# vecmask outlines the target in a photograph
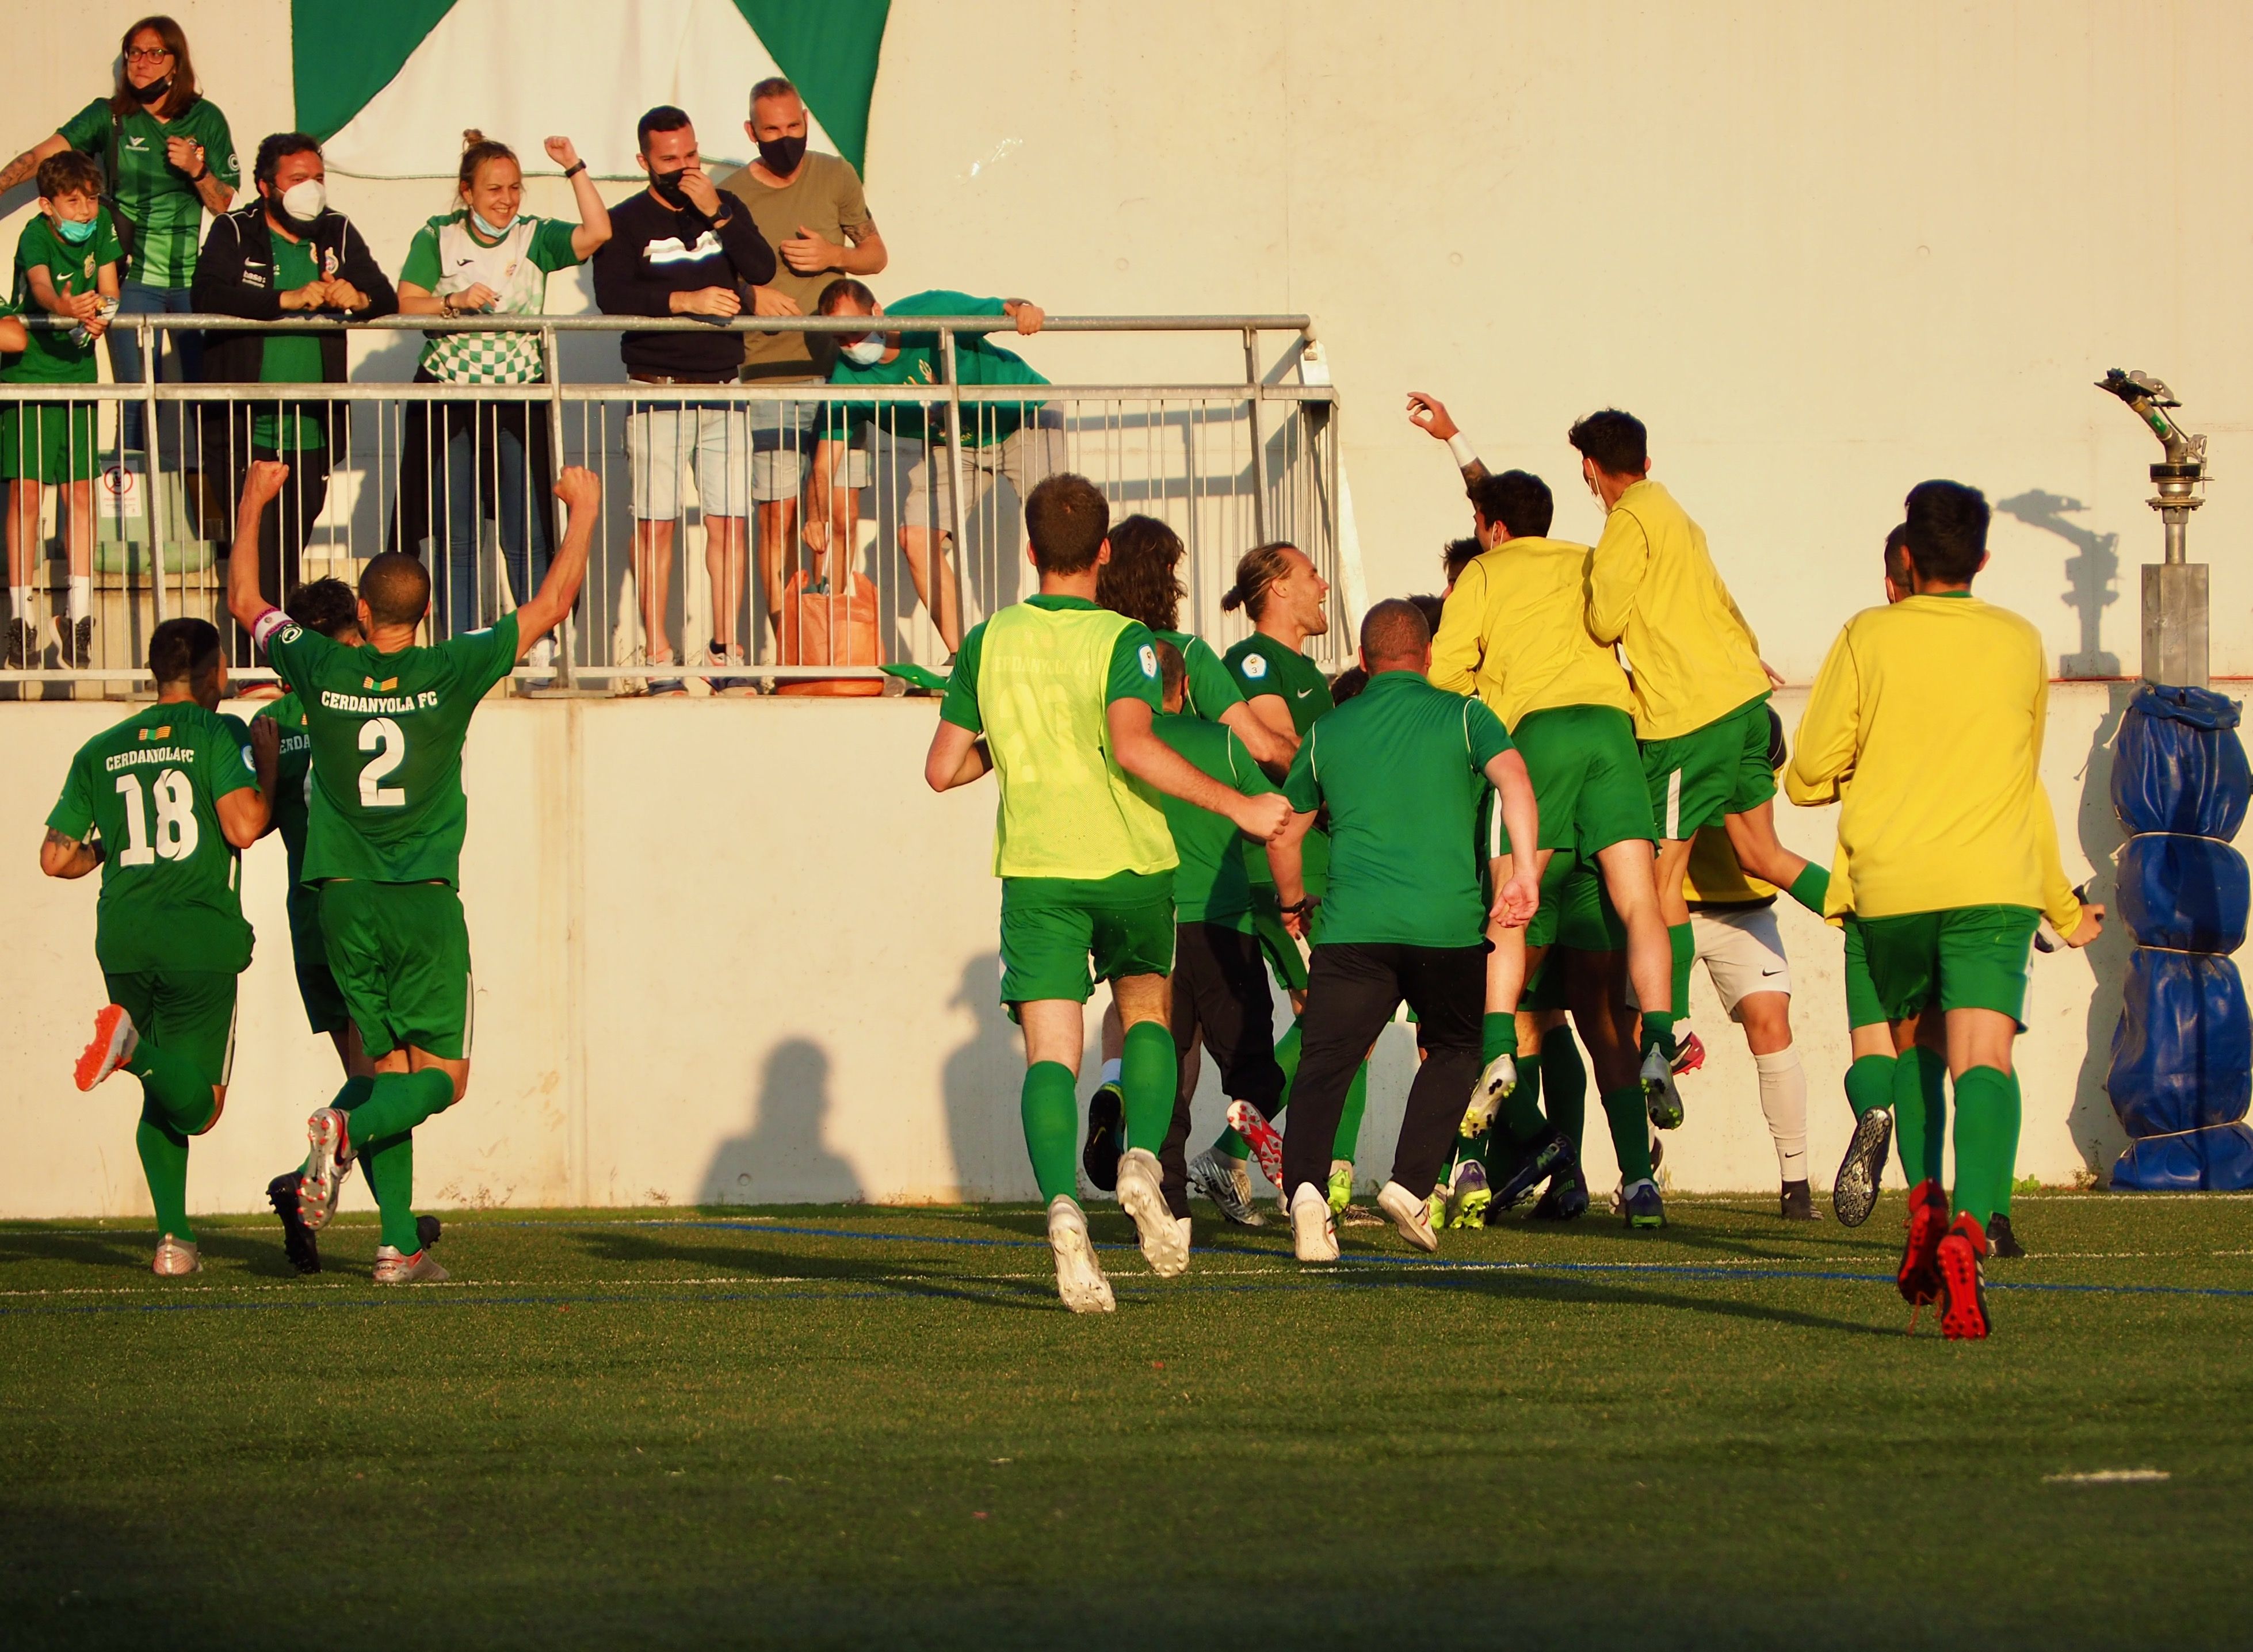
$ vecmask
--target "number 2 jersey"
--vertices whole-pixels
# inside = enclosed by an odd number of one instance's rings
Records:
[[[439,644],[384,655],[371,645],[347,647],[294,623],[279,627],[267,643],[269,659],[302,705],[311,749],[311,776],[302,878],[308,884],[334,879],[403,883],[437,882],[457,889],[459,859],[467,826],[467,804],[461,780],[461,755],[471,718],[484,694],[511,672],[517,659],[518,621],[512,612],[492,627]]]
[[[216,811],[217,799],[256,784],[243,722],[187,701],[151,704],[86,743],[74,756],[61,797],[46,820],[49,827],[83,842],[98,832],[103,849],[96,941],[97,958],[105,972],[239,972],[249,964],[254,935],[240,908],[240,854],[222,834]]]

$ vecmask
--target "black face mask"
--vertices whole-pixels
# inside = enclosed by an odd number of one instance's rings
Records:
[[[679,181],[687,168],[672,171],[651,174],[651,188],[659,198],[676,209],[690,206],[689,199]]]
[[[161,101],[168,94],[172,84],[172,77],[169,75],[147,86],[132,89],[136,99],[144,104],[153,104]]]
[[[777,178],[786,178],[795,171],[804,157],[807,145],[807,136],[800,135],[772,140],[758,140],[757,148],[761,164]]]

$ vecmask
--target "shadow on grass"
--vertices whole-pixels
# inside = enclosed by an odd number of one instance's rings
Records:
[[[0,1230],[0,1267],[14,1264],[42,1264],[148,1273],[155,1245],[155,1231],[122,1229],[106,1233],[31,1230]],[[297,1277],[282,1251],[277,1227],[267,1231],[253,1226],[223,1227],[206,1225],[198,1244],[207,1266],[220,1263],[261,1279],[287,1279]]]
[[[775,1249],[743,1242],[747,1236],[728,1230],[727,1237],[691,1244],[666,1233],[595,1229],[572,1236],[592,1261],[617,1265],[681,1264],[750,1277],[823,1281],[910,1296],[963,1300],[998,1307],[1045,1310],[1053,1305],[1053,1293],[1043,1279],[958,1281],[942,1268],[875,1255],[861,1259]]]

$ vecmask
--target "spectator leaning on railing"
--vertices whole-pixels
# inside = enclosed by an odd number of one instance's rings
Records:
[[[159,14],[136,22],[123,35],[113,94],[93,101],[54,133],[0,169],[0,193],[31,177],[44,160],[72,150],[100,159],[106,171],[107,197],[124,256],[120,314],[188,313],[204,211],[223,214],[233,200],[239,178],[237,156],[226,116],[200,92],[185,32],[174,19]],[[143,372],[137,333],[129,325],[110,331],[108,347],[114,378],[120,383],[137,382]],[[171,333],[180,380],[198,380],[200,334],[186,330]],[[143,447],[142,408],[128,401],[122,406],[121,446],[129,450]]]
[[[775,255],[738,199],[721,193],[703,171],[693,125],[683,110],[663,105],[645,114],[637,126],[639,158],[650,186],[611,209],[612,238],[592,260],[597,303],[605,315],[692,316],[724,323],[742,311],[741,287],[764,285],[776,275]],[[693,464],[704,526],[714,632],[708,660],[715,665],[742,662],[735,631],[748,568],[744,540],[750,457],[738,419],[726,402],[676,400],[636,403],[625,420],[634,521],[634,576],[642,610],[647,664],[671,666],[675,659],[665,628],[674,526],[680,513],[680,482],[684,462]],[[645,385],[706,386],[734,382],[744,348],[735,333],[624,332],[619,341],[629,377]],[[680,676],[669,672],[650,681],[651,693],[684,693]]]
[[[542,575],[555,533],[552,510],[555,464],[547,407],[520,401],[408,402],[403,416],[394,547],[414,554],[436,528],[444,552],[433,604],[443,634],[459,635],[495,617],[482,606],[475,554],[482,519],[499,520],[512,600],[520,603]],[[543,310],[548,275],[579,264],[610,238],[610,216],[569,138],[549,137],[544,148],[573,185],[579,224],[522,213],[522,177],[516,156],[506,144],[465,131],[455,211],[429,220],[412,240],[399,281],[399,308],[406,316],[533,315]],[[531,384],[545,379],[541,337],[536,332],[437,331],[429,335],[413,381],[419,384]]]
[[[874,275],[886,268],[889,254],[870,215],[857,171],[841,157],[807,150],[808,111],[793,84],[774,76],[753,86],[745,131],[757,147],[758,159],[720,179],[719,187],[741,199],[780,261],[772,280],[752,289],[753,310],[757,316],[799,317],[813,312],[823,287],[836,275]],[[779,628],[785,589],[796,560],[799,500],[809,462],[817,404],[808,401],[751,403],[747,410],[751,443],[750,493],[757,506],[757,556],[771,623]],[[837,355],[830,335],[785,331],[747,333],[741,379],[769,385],[823,383]],[[843,485],[866,486],[866,457],[855,451]]]
[[[11,479],[6,529],[11,606],[4,654],[8,669],[37,668],[41,652],[32,611],[34,581],[45,559],[41,498],[43,484],[66,489],[69,581],[66,613],[53,621],[61,666],[83,668],[91,663],[91,550],[94,526],[91,482],[96,469],[96,404],[90,401],[64,403],[24,401],[0,404],[0,475]],[[118,294],[120,252],[110,214],[100,201],[100,171],[85,156],[67,151],[51,156],[38,165],[39,213],[28,222],[17,242],[14,275],[15,303],[76,326],[32,334],[3,375],[13,385],[94,384],[98,378],[93,341],[103,333]]]
[[[327,206],[323,161],[317,141],[304,133],[282,133],[262,140],[253,167],[257,199],[214,220],[201,251],[192,291],[197,312],[279,322],[289,317],[377,317],[397,311],[396,294],[355,226]],[[253,395],[206,408],[202,443],[208,464],[225,458],[231,477],[229,498],[239,496],[242,479],[254,460],[287,458],[290,471],[283,493],[261,527],[262,588],[286,596],[299,582],[299,560],[305,538],[325,505],[332,453],[348,432],[349,418],[327,400],[282,400]],[[346,341],[341,331],[213,330],[206,335],[203,365],[206,382],[249,386],[342,382],[347,377]]]
[[[810,491],[817,502],[828,500],[839,443],[854,442],[873,422],[896,447],[896,462],[910,477],[899,540],[918,596],[932,613],[948,650],[960,646],[959,596],[946,556],[952,536],[952,464],[945,450],[945,415],[928,432],[925,409],[910,404],[833,403],[827,408],[814,456]],[[1022,501],[1043,478],[1065,469],[1066,446],[1060,412],[1036,403],[965,402],[964,459],[972,494],[964,503],[965,522],[1000,476],[1006,475]],[[1036,333],[1046,320],[1042,308],[1024,299],[977,298],[946,289],[914,294],[886,308],[858,281],[841,276],[824,288],[818,313],[890,318],[954,316],[1008,316],[1021,336]],[[841,355],[830,375],[835,384],[878,386],[943,384],[938,333],[885,331],[840,338]],[[960,382],[966,386],[1048,384],[1022,358],[976,334],[962,334],[954,340]],[[806,535],[810,549],[824,552],[834,532],[850,554],[850,494],[844,521],[809,519]],[[930,549],[935,532],[940,547],[935,569]]]

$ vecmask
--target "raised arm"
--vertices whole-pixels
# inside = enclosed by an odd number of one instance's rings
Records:
[[[580,217],[580,226],[571,234],[574,254],[583,261],[609,240],[611,232],[609,215],[590,173],[584,166],[568,136],[551,136],[545,141],[544,149],[550,158],[565,170]]]
[[[276,610],[264,596],[259,585],[260,529],[265,511],[277,497],[290,473],[287,464],[276,460],[257,460],[249,465],[238,504],[235,536],[228,561],[227,593],[228,611],[245,632],[255,634],[263,617]]]
[[[591,538],[601,511],[602,484],[592,470],[571,465],[561,472],[554,493],[567,505],[568,519],[562,540],[537,592],[518,608],[518,657],[520,660],[540,638],[559,625],[574,607],[585,575]]]
[[[1488,469],[1477,457],[1443,404],[1426,393],[1409,392],[1406,408],[1412,423],[1447,445],[1461,472],[1467,490],[1489,475]]]
[[[1139,699],[1123,698],[1111,701],[1106,711],[1113,752],[1122,770],[1164,792],[1230,819],[1245,833],[1264,842],[1274,840],[1284,830],[1293,812],[1279,795],[1248,798],[1209,776],[1171,749],[1154,733],[1150,705]]]

